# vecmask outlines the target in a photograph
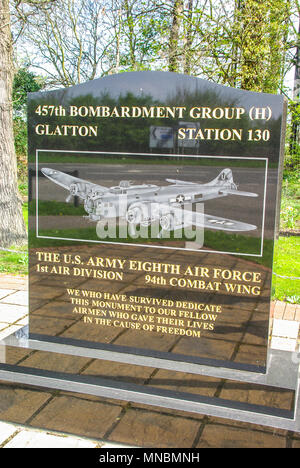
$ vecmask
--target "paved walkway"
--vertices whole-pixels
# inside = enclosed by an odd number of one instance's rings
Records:
[[[120,444],[80,437],[55,432],[36,429],[26,426],[0,421],[0,448],[99,448],[106,448],[129,447],[123,444]],[[0,275],[0,341],[28,324],[28,279],[24,277]]]
[[[92,438],[85,438],[70,434],[71,428],[66,430],[69,434],[61,432],[59,424],[51,426],[58,428],[59,432],[48,429],[47,417],[39,417],[41,409],[52,403],[53,395],[46,390],[30,392],[17,385],[15,389],[8,383],[0,395],[0,448],[36,448],[41,447],[92,448],[133,447],[125,444],[128,439],[127,430],[131,431],[131,440],[135,441],[137,447],[238,447],[287,447],[300,448],[300,434],[292,434],[284,431],[198,415],[192,415],[177,411],[160,410],[142,405],[132,405],[116,401],[114,405],[110,405],[109,412],[101,412],[100,405],[105,406],[103,402],[98,404],[95,418],[99,420],[106,415],[106,424],[109,430],[95,426],[95,430],[87,434]],[[28,323],[28,315],[27,278],[0,275],[0,341]],[[294,351],[299,349],[299,338],[300,306],[276,301],[272,306],[272,325],[271,348]],[[81,399],[70,396],[76,409],[87,417],[91,416],[85,411],[95,412],[95,397]],[[1,398],[6,402],[9,408],[2,411]],[[14,402],[14,410],[12,415],[10,405],[10,397]],[[52,411],[59,411],[59,406],[54,406]],[[93,438],[92,433],[104,435]],[[15,415],[21,409],[24,415]],[[61,402],[67,397],[62,393]],[[49,408],[48,417],[53,416]],[[84,428],[84,422],[79,423]],[[26,408],[27,397],[29,402]],[[156,439],[157,445],[153,444]]]

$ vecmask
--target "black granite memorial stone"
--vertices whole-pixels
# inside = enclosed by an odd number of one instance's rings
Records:
[[[18,384],[56,390],[47,404],[37,411],[36,395],[26,391],[33,413],[28,419],[40,427],[79,434],[110,435],[112,440],[145,446],[173,446],[187,434],[186,446],[197,446],[207,420],[198,419],[200,414],[300,432],[299,363],[298,354],[271,349],[269,345],[273,250],[279,207],[286,106],[283,97],[228,88],[193,77],[163,72],[134,72],[110,76],[66,89],[29,94],[28,103],[29,185],[29,329],[23,328],[0,343],[0,379]],[[4,415],[19,414],[18,397],[5,402]],[[177,418],[175,410],[181,410],[197,416]]]
[[[265,373],[267,360],[273,248],[278,188],[280,184],[280,154],[284,107],[283,97],[232,89],[189,76],[158,72],[136,72],[107,77],[66,89],[30,94],[28,103],[29,155],[31,198],[29,205],[30,255],[30,338],[130,354],[193,363],[199,363]]]

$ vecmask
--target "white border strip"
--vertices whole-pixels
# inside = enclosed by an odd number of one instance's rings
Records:
[[[265,176],[264,193],[263,212],[262,222],[261,249],[261,253],[260,255],[262,258],[263,254],[264,234],[265,222],[265,212],[266,198],[267,186],[268,168],[268,159],[266,158]]]
[[[138,153],[118,152],[96,151],[57,150],[49,149],[36,149],[36,237],[47,239],[73,241],[106,244],[132,246],[163,249],[210,253],[215,253],[224,254],[253,257],[263,257],[265,213],[268,168],[268,158],[239,157],[231,156],[192,155],[186,154],[172,154],[150,153]],[[116,155],[160,157],[181,157],[198,158],[237,159],[258,160],[265,161],[265,175],[264,192],[261,240],[260,254],[256,254],[229,252],[225,252],[216,250],[198,249],[193,249],[176,247],[161,246],[142,244],[115,242],[96,240],[77,239],[46,236],[39,235],[38,210],[38,195],[39,191],[38,174],[38,168],[39,164],[38,159],[38,152],[55,153],[93,154]]]

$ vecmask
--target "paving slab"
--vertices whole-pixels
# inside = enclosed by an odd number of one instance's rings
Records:
[[[17,290],[15,289],[0,289],[0,298],[1,300],[6,297],[13,293],[17,292]]]
[[[296,312],[296,308],[297,308],[296,304],[287,304],[284,313],[284,317],[282,317],[286,320],[294,320],[295,318]]]
[[[83,437],[79,438],[68,434],[52,432],[36,428],[30,428],[23,426],[0,421],[0,448],[89,448],[112,449],[132,448],[133,446],[99,440],[90,439]]]
[[[59,435],[50,434],[46,432],[39,432],[27,430],[22,430],[7,443],[3,448],[97,448],[97,442],[93,442],[88,440],[76,438],[71,436]]]
[[[41,408],[51,399],[51,394],[46,391],[41,391],[34,389],[27,389],[16,387],[5,382],[0,385],[0,420],[20,424],[27,424],[27,421]]]
[[[4,303],[18,305],[27,306],[28,308],[28,291],[26,290],[22,290],[20,291],[16,291],[11,294],[8,295],[0,300],[0,303]]]
[[[293,351],[291,352],[297,351],[298,344],[296,339],[292,339],[288,338],[280,337],[273,336],[271,340],[271,345],[270,345],[272,349],[277,349],[285,351]]]
[[[24,326],[28,325],[29,320],[28,319],[28,315],[24,317],[19,320],[14,324]]]
[[[106,432],[119,416],[123,407],[111,403],[107,403],[100,401],[89,401],[81,398],[68,396],[60,396],[55,398],[34,417],[30,424],[32,426],[37,426],[41,428],[67,433],[80,435],[84,434],[87,438],[103,439]]]
[[[0,274],[0,287],[4,289],[9,289],[24,290],[28,289],[28,278],[29,277],[12,275]]]
[[[4,443],[6,441],[11,438],[12,435],[18,432],[19,429],[18,426],[0,421],[0,445],[1,447]]]
[[[183,417],[179,418],[166,414],[161,414],[150,411],[146,411],[134,408],[128,410],[109,436],[109,440],[124,443],[132,443],[137,446],[141,447],[170,448],[184,448],[192,447],[200,426],[200,422]]]
[[[28,308],[25,306],[9,304],[0,303],[0,321],[2,322],[13,323],[21,319],[28,314]]]
[[[101,444],[101,448],[104,449],[115,449],[132,448],[140,448],[135,446],[129,445],[127,445],[115,443],[103,441]]]
[[[286,307],[286,303],[282,301],[275,301],[275,303],[273,313],[274,318],[282,319],[284,315],[284,312]]]
[[[273,336],[280,337],[284,337],[293,339],[297,339],[299,332],[299,323],[295,322],[296,321],[286,320],[274,319],[272,332]]]
[[[279,435],[274,435],[266,432],[254,430],[250,428],[235,427],[231,425],[219,424],[207,424],[204,428],[200,439],[196,447],[199,448],[275,448],[286,448],[286,439]]]

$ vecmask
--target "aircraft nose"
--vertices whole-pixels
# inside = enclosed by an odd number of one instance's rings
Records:
[[[53,169],[46,168],[42,168],[41,171],[45,176],[49,176],[51,174],[52,170]]]
[[[56,173],[57,175],[57,171],[53,169],[47,168],[41,168],[41,172],[46,176],[48,177],[55,176]]]

